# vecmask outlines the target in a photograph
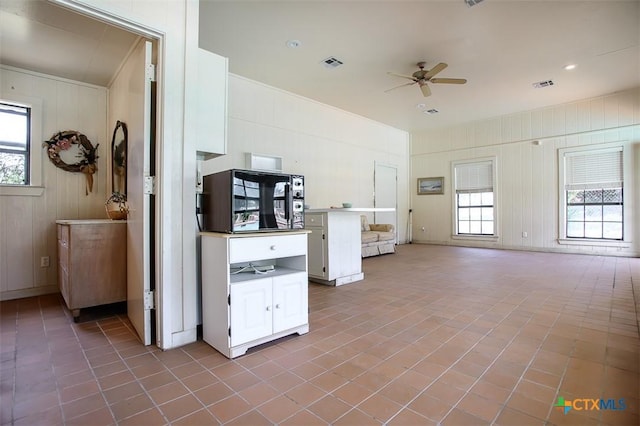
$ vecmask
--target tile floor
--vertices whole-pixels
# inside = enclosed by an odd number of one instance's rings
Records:
[[[250,350],[246,355],[229,361],[202,341],[178,349],[162,351],[138,343],[125,316],[114,315],[98,320],[74,324],[59,295],[54,295],[1,302],[1,423],[20,425],[164,425],[270,425],[379,425],[467,425],[588,424],[639,425],[639,345],[637,300],[640,296],[640,259],[524,252],[420,245],[401,245],[397,254],[363,260],[366,280],[339,287],[309,284],[311,332]],[[555,406],[560,396],[575,405],[566,415]],[[588,399],[605,399],[605,409],[596,410]]]

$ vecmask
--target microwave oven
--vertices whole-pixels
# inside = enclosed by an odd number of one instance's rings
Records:
[[[232,169],[204,176],[202,198],[203,230],[211,232],[232,233],[282,231],[304,228],[304,176],[298,175],[236,169]]]

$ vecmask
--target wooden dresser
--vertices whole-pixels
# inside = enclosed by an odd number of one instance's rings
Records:
[[[114,221],[107,219],[98,219],[94,220],[56,220],[57,226],[58,250],[58,281],[61,293],[75,320],[79,317],[80,309],[89,307],[126,301],[127,297],[127,282],[126,221]]]

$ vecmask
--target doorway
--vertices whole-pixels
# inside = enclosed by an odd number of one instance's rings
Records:
[[[375,223],[380,223],[393,224],[396,230],[396,245],[398,242],[397,207],[397,167],[392,165],[384,164],[376,162],[374,168],[374,207],[379,208],[392,208],[396,210],[389,212],[374,212]]]

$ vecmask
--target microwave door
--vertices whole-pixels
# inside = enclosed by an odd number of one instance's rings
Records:
[[[288,180],[282,181],[275,182],[271,196],[273,203],[272,207],[273,217],[275,221],[275,229],[290,229],[290,204],[288,199],[289,193],[289,183]]]

